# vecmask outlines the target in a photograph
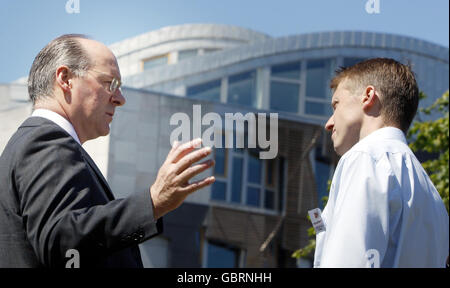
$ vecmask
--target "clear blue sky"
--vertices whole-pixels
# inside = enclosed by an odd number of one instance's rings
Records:
[[[366,0],[126,0],[80,0],[80,14],[68,14],[65,8],[67,0],[0,0],[0,83],[10,82],[28,74],[34,57],[50,40],[64,33],[83,33],[107,44],[112,43],[153,30],[172,25],[191,23],[210,23],[236,25],[262,32],[275,37],[292,35],[311,32],[338,30],[357,30],[392,33],[412,36],[449,47],[449,0],[380,0],[380,14],[368,14],[365,9]]]

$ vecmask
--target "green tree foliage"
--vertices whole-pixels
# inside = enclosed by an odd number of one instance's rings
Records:
[[[424,151],[437,155],[437,158],[427,161],[422,164],[439,193],[445,204],[447,211],[449,211],[449,91],[447,91],[429,107],[419,111],[427,115],[434,114],[443,116],[435,120],[419,122],[415,122],[409,131],[408,136],[412,141],[409,145],[414,152]]]
[[[439,156],[422,164],[424,168],[427,172],[439,193],[446,207],[449,212],[449,91],[447,91],[429,107],[419,110],[419,112],[428,115],[432,113],[436,113],[443,116],[435,120],[418,122],[414,122],[408,133],[408,137],[411,141],[409,145],[414,152],[425,151]],[[309,227],[308,232],[309,240],[308,244],[304,247],[295,251],[291,256],[295,258],[305,258],[312,257],[315,247],[315,231],[313,227]],[[324,196],[323,200],[325,204],[328,198]],[[330,187],[331,180],[328,183],[328,191]],[[426,97],[422,92],[421,99]]]

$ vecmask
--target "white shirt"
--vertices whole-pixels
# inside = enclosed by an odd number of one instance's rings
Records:
[[[73,126],[69,121],[57,113],[47,109],[37,109],[32,113],[31,117],[40,117],[45,118],[53,122],[59,126],[69,134],[81,145],[81,143]]]
[[[361,140],[342,156],[334,173],[328,202],[322,214],[326,230],[316,235],[315,267],[444,267],[449,251],[449,217],[441,198],[422,166],[408,146],[404,135],[400,129],[387,127],[375,131]]]

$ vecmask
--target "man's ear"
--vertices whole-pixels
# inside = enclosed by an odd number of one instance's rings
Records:
[[[72,87],[71,80],[71,74],[69,68],[66,66],[62,65],[57,68],[56,73],[56,79],[55,81],[57,86],[63,90],[64,94],[69,93]]]
[[[362,98],[362,102],[364,111],[368,112],[372,109],[380,106],[380,102],[379,95],[375,87],[371,85],[370,85],[365,88],[364,93]]]

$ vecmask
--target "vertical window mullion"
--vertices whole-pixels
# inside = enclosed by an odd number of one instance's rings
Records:
[[[280,185],[277,185],[281,179],[280,178],[280,168],[279,170],[280,165],[280,161],[275,161],[275,172],[274,191],[274,211],[278,211],[279,209],[278,205],[279,201],[278,200],[279,195],[278,186]]]
[[[281,210],[284,215],[286,214],[286,208],[285,210],[286,204],[287,193],[288,177],[288,160],[285,158],[283,158],[283,176],[282,174],[283,180],[283,184],[281,188],[283,190],[279,192],[282,193],[283,193],[281,197],[282,197],[281,206],[282,204]]]
[[[226,158],[227,164],[227,185],[226,198],[226,202],[227,202],[231,203],[231,199],[232,181],[232,164],[233,152],[232,150],[228,150],[228,153],[226,153],[227,160]],[[226,130],[225,133],[228,133]],[[225,147],[225,146],[226,145],[222,146]],[[223,148],[226,149],[228,148]]]
[[[220,100],[220,102],[223,103],[227,103],[228,85],[228,79],[229,78],[225,77],[221,79]]]
[[[244,158],[243,165],[243,178],[241,190],[242,194],[241,192],[241,204],[246,205],[247,189],[248,165],[248,151],[249,150],[245,149],[243,154]]]
[[[300,90],[299,101],[299,105],[298,110],[300,115],[304,115],[305,113],[305,107],[306,89],[306,84],[305,86],[306,80],[306,61],[301,61],[301,63],[300,68],[301,66],[300,75],[300,83],[301,81],[299,92]]]
[[[262,169],[263,177],[261,177],[260,188],[260,202],[259,207],[265,209],[265,184],[267,175],[266,162],[268,161],[262,161]]]

